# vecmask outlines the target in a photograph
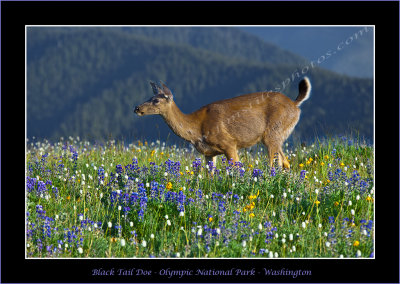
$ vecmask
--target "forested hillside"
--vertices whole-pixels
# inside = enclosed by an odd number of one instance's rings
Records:
[[[152,96],[149,80],[162,80],[172,89],[176,104],[185,112],[191,112],[206,104],[219,99],[227,98],[250,92],[269,90],[282,86],[282,82],[292,77],[291,84],[282,91],[293,100],[297,95],[297,85],[300,79],[295,75],[307,64],[302,58],[261,41],[256,37],[235,29],[210,28],[196,33],[195,28],[186,28],[180,32],[178,28],[172,28],[168,31],[155,28],[150,29],[96,28],[48,28],[30,27],[27,31],[27,138],[35,137],[57,139],[61,136],[79,136],[86,139],[101,140],[111,137],[131,141],[138,139],[180,141],[169,129],[159,116],[139,117],[135,116],[131,108]],[[341,134],[354,130],[371,140],[373,127],[373,80],[346,77],[315,67],[307,71],[313,86],[311,98],[302,105],[302,116],[293,136],[306,140],[317,136]]]

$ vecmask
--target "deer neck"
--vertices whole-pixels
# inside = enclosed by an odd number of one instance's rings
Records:
[[[182,138],[187,141],[193,143],[197,140],[201,138],[201,133],[199,120],[196,120],[194,113],[190,114],[186,114],[182,113],[175,103],[173,102],[168,112],[161,114],[161,115],[165,121],[174,133]]]

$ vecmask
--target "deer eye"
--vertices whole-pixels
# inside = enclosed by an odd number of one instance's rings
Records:
[[[159,99],[154,99],[153,102],[153,104],[158,104],[159,103]]]

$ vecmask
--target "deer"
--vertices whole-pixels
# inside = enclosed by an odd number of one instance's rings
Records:
[[[280,168],[290,169],[290,165],[282,150],[282,145],[291,134],[299,120],[301,111],[299,106],[310,97],[311,85],[309,78],[305,77],[299,82],[298,88],[299,90],[297,98],[293,101],[282,93],[272,91],[251,93],[210,103],[191,113],[185,115],[175,103],[172,91],[161,81],[161,86],[150,81],[154,96],[140,105],[134,107],[134,113],[140,116],[149,115],[160,115],[175,134],[193,145],[197,151],[205,156],[206,163],[212,162],[216,167],[216,157],[221,154],[225,155],[228,161],[239,162],[238,150],[242,148],[248,148],[261,141],[266,146],[269,158],[269,166],[273,168],[275,161]]]

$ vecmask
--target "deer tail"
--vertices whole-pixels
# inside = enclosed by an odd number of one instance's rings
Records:
[[[301,104],[310,97],[311,88],[311,84],[309,79],[307,78],[309,77],[305,77],[300,81],[299,86],[299,93],[295,101],[296,104],[299,108]]]

